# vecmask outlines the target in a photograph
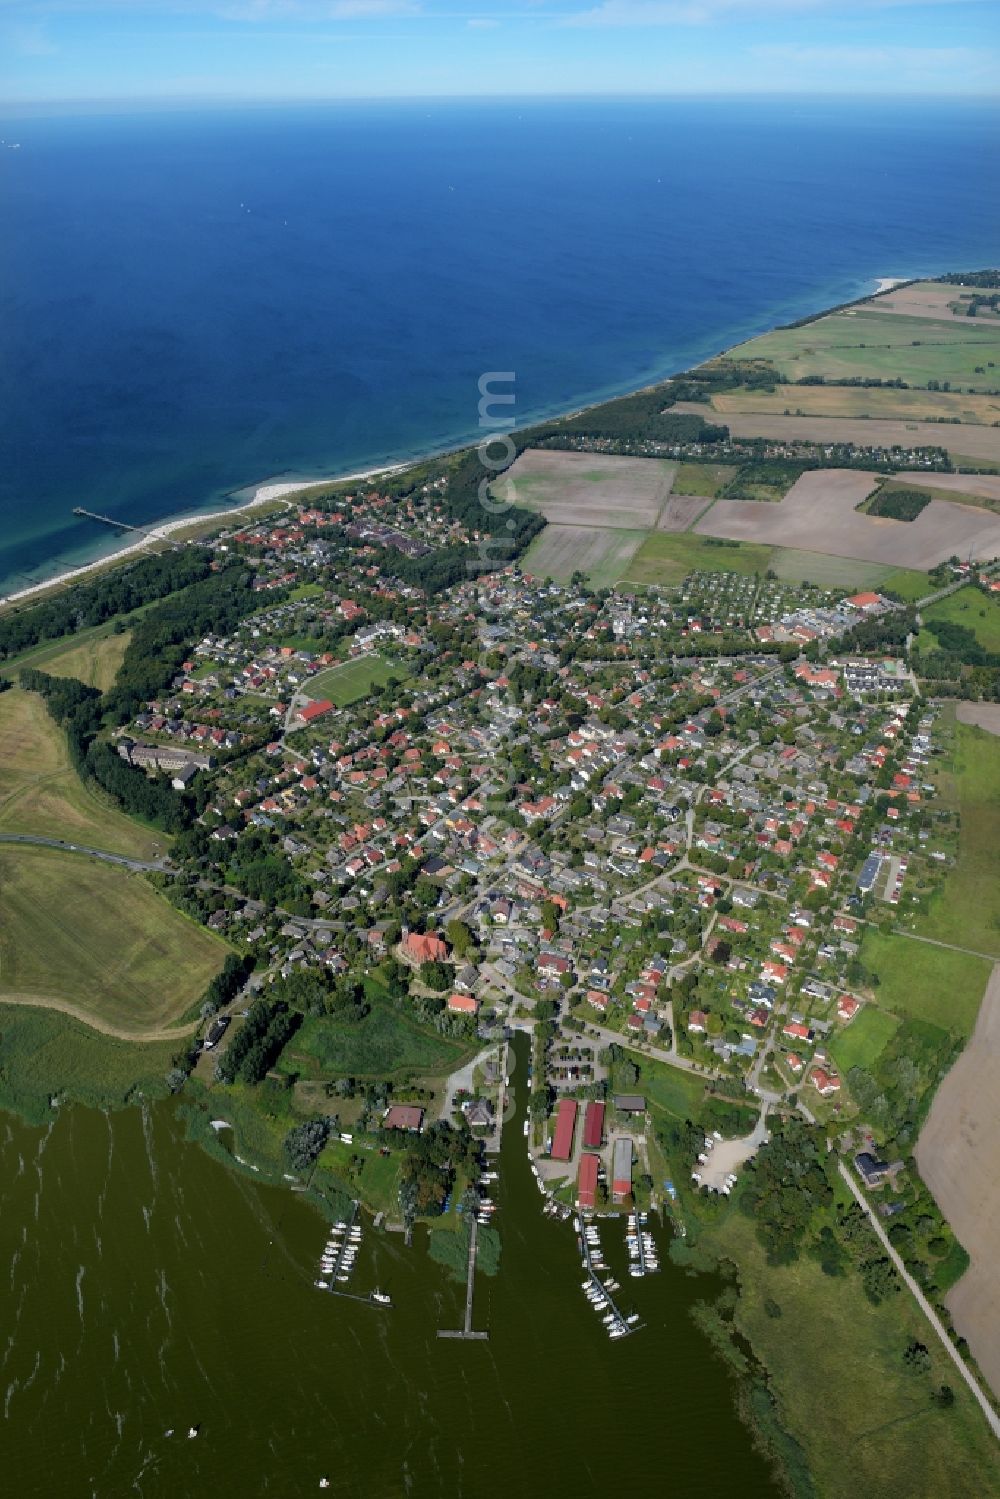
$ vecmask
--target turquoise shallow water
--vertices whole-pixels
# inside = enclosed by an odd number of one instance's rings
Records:
[[[878,276],[920,274],[996,260],[1000,205],[985,189],[997,162],[998,112],[988,105],[692,101],[417,103],[0,120],[22,149],[0,154],[5,226],[0,264],[0,589],[35,579],[110,544],[107,534],[70,516],[74,504],[140,522],[211,505],[234,488],[275,475],[341,472],[450,445],[476,434],[479,375],[487,370],[515,370],[518,420],[572,408],[685,366],[748,334],[869,290]]]

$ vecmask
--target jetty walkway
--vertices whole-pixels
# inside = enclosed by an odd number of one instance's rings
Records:
[[[488,1332],[474,1330],[472,1326],[474,1287],[478,1223],[476,1217],[471,1215],[464,1326],[460,1329],[438,1329],[438,1337],[463,1340],[487,1340],[489,1336]]]

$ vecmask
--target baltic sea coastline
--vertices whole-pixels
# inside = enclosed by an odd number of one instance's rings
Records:
[[[243,487],[253,493],[249,500],[216,510],[193,510],[142,526],[142,540],[128,541],[85,562],[53,571],[52,575],[0,596],[0,610],[39,597],[135,557],[190,527],[226,521],[264,508],[294,494],[333,484],[359,482],[402,472],[415,465],[458,452],[473,445],[472,438],[429,450],[395,461],[350,472],[296,479],[272,479]],[[653,380],[628,383],[594,402],[535,413],[522,426],[532,426],[546,421],[568,419],[601,404],[648,389],[683,372],[681,367],[667,369]],[[902,277],[867,277],[863,289],[844,306],[883,294],[910,279]],[[756,329],[746,337],[756,337],[784,324],[774,323]],[[747,340],[743,338],[706,357],[718,357]],[[820,317],[830,308],[822,307],[805,316]]]

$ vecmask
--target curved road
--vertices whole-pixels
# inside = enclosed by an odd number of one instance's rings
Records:
[[[59,851],[78,853],[139,872],[155,872],[171,874],[176,872],[163,860],[150,862],[142,861],[81,845],[68,843],[62,840],[33,835],[0,833],[0,844],[16,844],[49,848]]]

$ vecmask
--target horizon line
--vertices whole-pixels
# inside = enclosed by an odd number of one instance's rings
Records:
[[[0,99],[0,114],[17,110],[86,108],[145,109],[161,107],[333,106],[337,105],[517,102],[663,102],[697,100],[780,100],[800,102],[878,100],[890,105],[903,100],[945,103],[1000,104],[1000,93],[902,91],[890,94],[875,88],[850,90],[764,90],[742,89],[646,91],[540,91],[418,94],[290,95],[173,93],[138,95],[49,96],[27,99]]]

